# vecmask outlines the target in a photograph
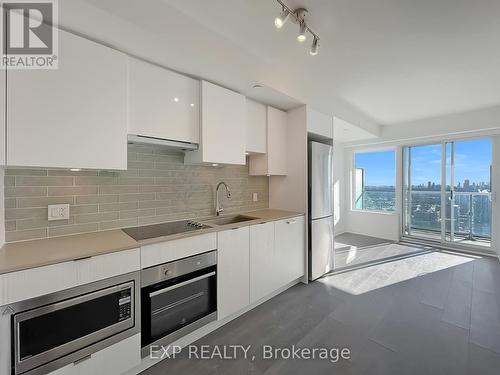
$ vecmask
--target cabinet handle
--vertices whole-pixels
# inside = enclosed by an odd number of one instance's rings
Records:
[[[285,222],[288,224],[294,224],[298,221],[294,220],[290,220],[290,221]]]
[[[74,262],[80,261],[90,259],[93,257],[91,256],[84,256],[86,257],[77,258],[72,261],[76,261]]]
[[[85,356],[73,362],[73,366],[74,364],[75,366],[81,363],[90,359],[91,359],[92,355],[92,354]]]

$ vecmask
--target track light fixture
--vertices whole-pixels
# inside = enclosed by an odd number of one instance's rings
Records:
[[[275,24],[276,28],[280,29],[286,22],[289,17],[290,13],[286,8],[283,8],[283,10],[280,15],[275,18]]]
[[[297,41],[302,42],[304,42],[307,38],[306,36],[307,26],[306,22],[303,20],[300,24],[299,29],[299,33],[297,37]]]
[[[297,42],[303,42],[307,40],[307,35],[308,31],[313,37],[313,40],[310,52],[311,55],[317,55],[319,50],[319,42],[320,38],[308,25],[306,21],[307,16],[308,12],[306,8],[298,8],[293,10],[285,4],[283,0],[275,0],[280,4],[282,8],[282,12],[275,19],[275,28],[281,29],[288,19],[290,18],[292,22],[299,25],[299,33],[297,37]]]
[[[310,55],[314,56],[318,54],[319,50],[319,39],[316,37],[314,37],[310,52]]]

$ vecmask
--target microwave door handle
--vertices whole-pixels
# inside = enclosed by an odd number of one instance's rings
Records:
[[[214,271],[209,273],[208,273],[192,279],[173,285],[151,293],[149,294],[149,298],[151,298],[170,291],[190,284],[207,278],[215,275],[217,273]]]

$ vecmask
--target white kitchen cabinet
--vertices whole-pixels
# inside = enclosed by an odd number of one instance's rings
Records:
[[[201,123],[200,144],[198,150],[186,152],[185,157],[185,163],[196,163],[225,164],[246,165],[246,160],[245,154],[246,148],[245,142],[246,134],[246,125],[245,96],[206,81],[201,81]]]
[[[275,250],[275,222],[269,222],[250,226],[250,302],[252,303],[272,293],[276,288],[275,272],[280,262],[276,257]]]
[[[141,350],[140,334],[136,334],[119,342],[97,352],[79,362],[69,364],[48,374],[53,375],[73,375],[104,374],[117,375],[122,374],[140,364],[141,358],[140,354]]]
[[[143,61],[133,58],[129,58],[129,66],[128,75],[129,79],[128,100],[129,117],[128,130],[129,134],[193,143],[199,143],[200,125],[199,121],[200,105],[200,85],[199,81]]]
[[[217,248],[218,261],[217,266],[217,290],[218,320],[222,319],[240,310],[249,305],[249,226],[240,228],[222,231],[217,234],[218,247]]]
[[[267,106],[267,153],[264,155],[251,155],[249,159],[250,160],[249,173],[251,175],[287,175],[287,149],[286,145],[287,133],[287,116],[286,112]]]
[[[183,258],[192,256],[206,252],[216,250],[217,246],[217,237],[216,233],[207,233],[199,235],[173,240],[147,245],[141,247],[141,266],[143,269],[160,264],[174,261]]]
[[[305,218],[302,216],[275,222],[275,257],[279,260],[276,266],[276,272],[277,288],[281,287],[303,276],[305,272],[305,258],[306,254],[305,247]]]
[[[265,154],[267,150],[267,109],[265,105],[246,98],[246,151],[249,153],[256,153]]]
[[[58,69],[50,70],[7,70],[7,165],[14,166],[108,169],[127,169],[127,58],[124,54],[112,49],[59,29],[59,46]]]

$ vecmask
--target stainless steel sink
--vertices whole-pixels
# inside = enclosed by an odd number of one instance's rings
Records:
[[[235,215],[231,216],[225,216],[207,220],[203,221],[204,224],[213,225],[220,225],[218,226],[243,222],[247,221],[256,220],[257,218],[249,216],[241,215]]]

